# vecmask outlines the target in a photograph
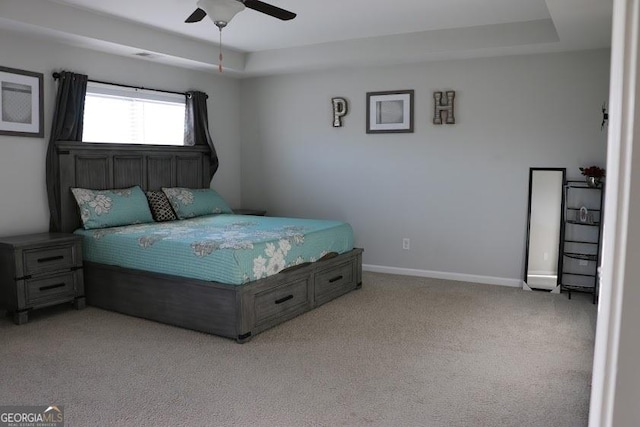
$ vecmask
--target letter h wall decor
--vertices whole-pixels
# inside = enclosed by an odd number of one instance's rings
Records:
[[[433,94],[434,98],[434,114],[433,123],[437,125],[443,124],[443,117],[442,119],[443,112],[446,116],[445,124],[455,124],[454,105],[455,95],[455,91],[445,91],[446,101],[443,97],[443,92],[437,91]]]

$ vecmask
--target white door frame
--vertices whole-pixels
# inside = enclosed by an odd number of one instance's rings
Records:
[[[634,223],[640,221],[640,202],[634,200],[640,199],[640,155],[633,153],[634,140],[638,142],[636,151],[640,151],[640,91],[639,66],[640,0],[614,0],[610,84],[605,213],[603,239],[603,254],[600,281],[600,298],[594,357],[589,427],[604,427],[630,425],[640,425],[640,411],[638,397],[640,390],[637,369],[630,366],[629,361],[640,356],[640,346],[630,341],[638,341],[637,334],[630,331],[640,329],[640,324],[633,325],[640,319],[640,306],[634,306],[640,298],[640,276],[639,259],[633,259],[640,248],[640,234]]]

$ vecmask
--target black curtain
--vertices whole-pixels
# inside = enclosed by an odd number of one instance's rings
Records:
[[[60,230],[61,224],[61,214],[60,210],[61,198],[59,184],[58,155],[56,145],[58,141],[82,141],[84,106],[88,76],[64,71],[59,73],[56,103],[52,124],[52,128],[47,151],[46,164],[46,175],[47,191],[50,213],[50,231],[55,232]]]
[[[219,160],[210,134],[208,125],[207,98],[207,94],[199,91],[195,91],[187,93],[186,107],[185,130],[185,145],[208,145],[211,151],[210,164],[210,179],[215,175],[219,165]]]

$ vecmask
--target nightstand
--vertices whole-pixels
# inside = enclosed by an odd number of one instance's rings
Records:
[[[240,208],[236,209],[232,209],[235,215],[246,215],[261,216],[265,216],[266,214],[266,210],[247,209]]]
[[[77,310],[85,307],[84,287],[82,265],[82,238],[73,234],[61,233],[41,233],[37,234],[16,236],[0,238],[0,306],[13,314],[14,323],[19,324],[27,323],[30,310],[72,301]]]

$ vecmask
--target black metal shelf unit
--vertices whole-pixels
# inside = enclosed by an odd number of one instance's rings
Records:
[[[565,208],[563,218],[564,224],[562,234],[562,266],[559,279],[561,286],[561,292],[567,292],[570,300],[572,292],[585,292],[593,295],[593,303],[597,300],[599,277],[598,265],[600,264],[604,192],[603,187],[589,187],[585,181],[576,181],[570,180],[565,183]]]

